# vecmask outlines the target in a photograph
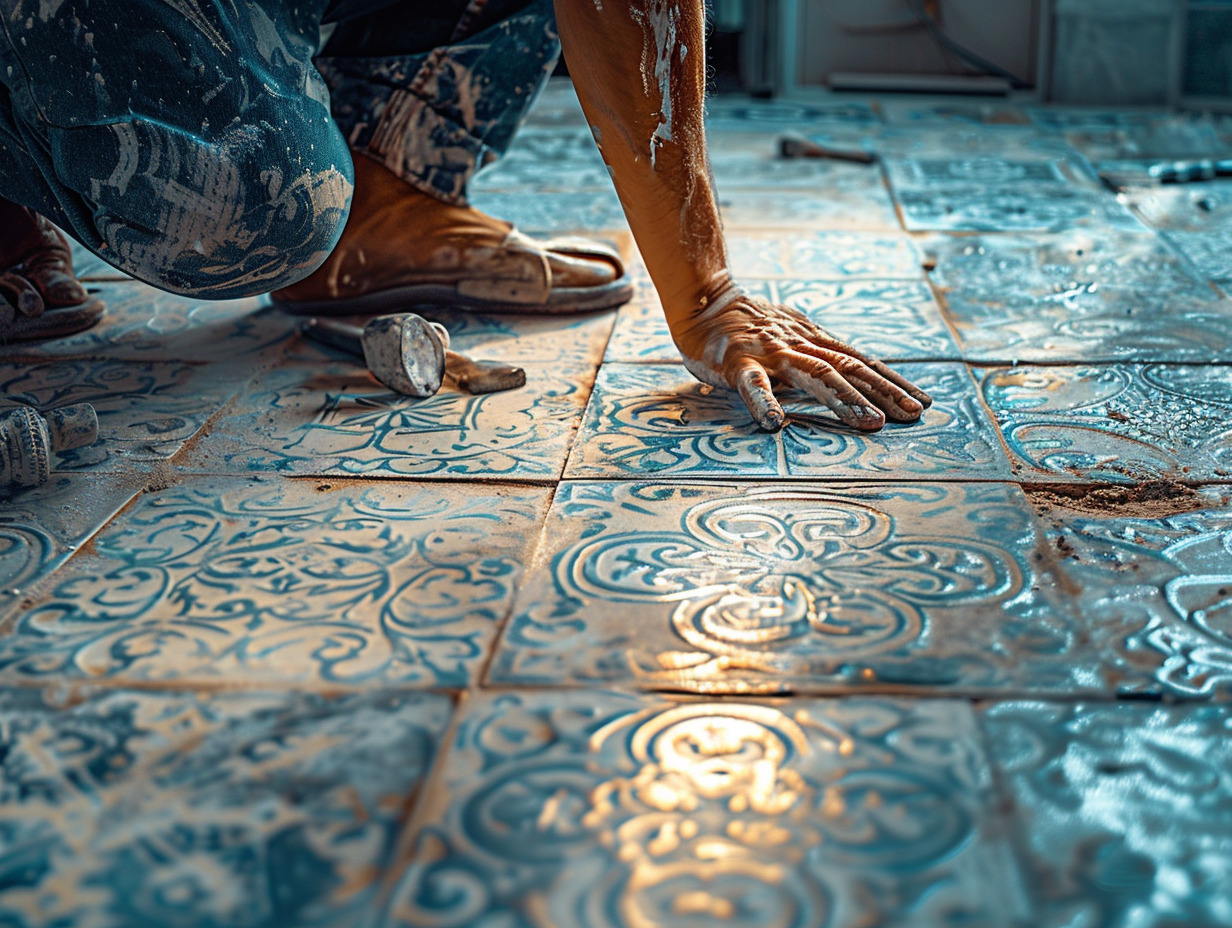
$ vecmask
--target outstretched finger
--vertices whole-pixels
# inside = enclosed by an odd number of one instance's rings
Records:
[[[785,353],[782,368],[777,373],[797,388],[803,390],[832,409],[842,422],[864,431],[873,431],[884,427],[885,417],[881,411],[828,363],[811,355],[795,351]]]
[[[884,378],[902,389],[917,401],[925,410],[933,404],[930,396],[884,363],[876,360],[865,360],[869,367]]]
[[[770,380],[764,369],[755,362],[748,361],[734,377],[734,384],[746,406],[759,426],[763,429],[773,432],[781,429],[785,422],[785,413],[773,393]]]
[[[918,420],[924,409],[924,405],[896,383],[885,377],[870,366],[874,362],[866,362],[850,356],[835,357],[835,353],[810,344],[798,346],[796,350],[830,364],[849,383],[878,406],[888,418],[902,422],[910,422]]]

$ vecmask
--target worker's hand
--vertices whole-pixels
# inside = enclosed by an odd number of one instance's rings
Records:
[[[758,424],[771,432],[782,427],[786,414],[772,392],[773,383],[799,388],[831,408],[841,421],[861,430],[877,430],[889,419],[902,422],[916,421],[931,402],[929,396],[879,361],[871,360],[830,334],[797,310],[749,296],[731,284],[704,307],[672,323],[672,334],[690,372],[704,383],[737,390]]]

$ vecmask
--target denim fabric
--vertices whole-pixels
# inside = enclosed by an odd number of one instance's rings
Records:
[[[553,65],[558,47],[549,0],[366,0],[271,2],[248,0],[0,0],[0,196],[33,207],[58,223],[108,262],[159,287],[212,299],[262,293],[301,280],[329,255],[345,223],[353,179],[349,145],[387,165],[411,183],[445,199],[464,203],[467,182],[476,169],[502,152]],[[318,70],[314,60],[325,16],[337,23]]]

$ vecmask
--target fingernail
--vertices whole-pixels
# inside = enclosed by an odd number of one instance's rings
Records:
[[[924,408],[920,401],[910,396],[905,396],[900,398],[898,404],[903,411],[910,413],[917,414],[921,412]]]
[[[759,423],[764,430],[772,432],[776,432],[782,429],[785,419],[784,414],[778,410],[767,410],[762,415]]]

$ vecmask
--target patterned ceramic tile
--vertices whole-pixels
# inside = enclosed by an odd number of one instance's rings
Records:
[[[1018,487],[1002,484],[929,484],[852,487],[589,483],[563,483],[544,529],[549,541],[524,584],[489,671],[491,682],[552,685],[597,681],[718,693],[750,691],[835,691],[887,687],[969,692],[1111,690],[1101,671],[1104,642],[1090,638],[1048,579],[1058,558],[1046,544]]]
[[[0,873],[0,923],[17,928],[91,928],[95,926],[230,926],[234,928],[319,927],[359,924],[376,900],[379,874],[390,861],[398,831],[428,769],[449,716],[449,699],[434,694],[365,695],[333,699],[310,696],[216,694],[205,700],[190,696],[104,691],[65,700],[27,689],[0,691]]]
[[[1120,129],[1150,124],[1171,118],[1173,114],[1171,110],[1142,108],[1098,109],[1078,106],[1048,105],[1024,107],[1034,124],[1048,128],[1065,130],[1074,129]]]
[[[1076,300],[1104,291],[1161,305],[1174,300],[1214,299],[1215,294],[1204,280],[1149,232],[1094,233],[1087,230],[1067,230],[1058,234],[1028,235],[931,236],[922,243],[932,265],[929,277],[939,289],[987,301],[1024,297],[1047,300]]]
[[[1205,277],[1223,284],[1232,284],[1232,182],[1224,181],[1152,187],[1128,191],[1126,198],[1147,223],[1164,231],[1162,236],[1195,265]]]
[[[461,686],[471,677],[510,601],[546,499],[546,491],[523,487],[454,487],[447,491],[408,484],[218,478],[193,482],[145,496],[94,541],[92,551],[71,561],[31,608],[14,616],[0,637],[0,670],[8,679],[60,676],[172,682],[181,685],[285,682],[334,684],[389,683]]]
[[[1112,194],[1085,188],[1054,188],[1039,192],[1010,185],[986,186],[971,185],[948,188],[895,188],[895,197],[904,218],[904,226],[911,231],[1022,231],[1055,232],[1077,227],[1094,229],[1133,230],[1141,228],[1139,223]]]
[[[759,430],[736,395],[697,383],[682,366],[604,364],[565,473],[568,478],[689,477],[823,477],[829,479],[871,477],[942,479],[1008,479],[1010,468],[996,430],[980,404],[974,382],[962,364],[900,365],[899,370],[933,397],[934,404],[917,424],[891,423],[877,433],[861,433],[841,425],[826,408],[795,393],[782,397],[792,421],[783,431],[773,434]]]
[[[0,346],[0,357],[60,357],[91,356],[118,359],[203,362],[248,357],[282,342],[294,329],[294,322],[280,313],[264,307],[261,298],[224,301],[193,300],[165,293],[136,282],[115,282],[91,286],[96,296],[106,304],[106,315],[97,326],[79,334],[50,341]]]
[[[616,319],[615,310],[575,314],[486,314],[444,307],[414,307],[415,313],[445,326],[450,331],[451,347],[474,358],[494,359],[517,364],[539,362],[596,368],[601,358]],[[285,357],[292,362],[304,362],[316,365],[345,360],[363,364],[347,353],[324,347],[310,340],[298,338],[287,343]],[[336,317],[361,327],[372,317],[366,316]],[[635,281],[646,272],[633,265],[630,270]]]
[[[902,100],[887,100],[880,103],[880,108],[887,123],[893,126],[926,126],[938,124],[951,125],[1005,126],[1028,125],[1032,122],[1026,111],[1019,107],[1005,103],[987,103],[949,102],[942,104],[920,105],[916,103]]]
[[[998,362],[1084,363],[1116,361],[1162,362],[1232,362],[1232,300],[1192,300],[1159,307],[1113,288],[1092,291],[1074,291],[1051,298],[1011,299],[986,302],[952,294],[945,298],[946,313],[962,346],[962,353],[969,361]]]
[[[592,367],[526,363],[527,385],[519,390],[472,397],[448,383],[433,397],[415,398],[393,393],[373,379],[358,361],[338,361],[288,364],[259,377],[226,411],[181,463],[189,471],[201,473],[275,472],[293,475],[335,475],[469,479],[503,478],[549,481],[559,476],[593,379]]]
[[[581,125],[564,130],[533,127],[519,132],[510,150],[492,167],[482,170],[471,184],[470,191],[474,194],[491,191],[507,191],[522,192],[532,189],[537,192],[595,190],[610,192],[613,188],[611,178],[590,132],[583,120]]]
[[[733,232],[756,229],[804,231],[815,230],[849,230],[900,231],[901,227],[888,192],[878,177],[857,187],[851,186],[819,187],[808,195],[803,191],[793,191],[790,197],[767,191],[742,190],[720,191],[719,202],[725,226]]]
[[[93,445],[60,454],[59,469],[123,470],[167,459],[178,451],[226,401],[240,389],[250,370],[243,364],[209,367],[179,362],[100,360],[64,360],[34,363],[0,362],[0,412],[23,404],[42,409],[90,402],[98,412],[100,439]]]
[[[1062,492],[1036,487],[1029,492],[1053,545],[1062,556],[1061,567],[1088,623],[1108,629],[1125,643],[1117,649],[1126,667],[1124,689],[1189,699],[1232,694],[1232,494],[1226,486],[1192,490],[1164,485],[1130,489],[1102,487]]]
[[[837,281],[850,278],[921,279],[923,258],[911,239],[904,235],[851,232],[814,232],[810,233],[735,233],[727,236],[730,268],[737,277],[772,278],[786,277]]]
[[[528,233],[546,233],[573,232],[584,234],[629,232],[622,208],[614,190],[609,185],[608,189],[572,192],[537,193],[529,196],[523,191],[478,191],[470,199],[472,206],[488,214],[513,223],[522,231]]]
[[[791,190],[796,191],[875,189],[882,183],[880,172],[876,167],[835,160],[804,158],[782,158],[774,151],[756,154],[741,150],[736,146],[729,147],[726,138],[716,138],[711,141],[711,166],[720,195],[735,191]]]
[[[1012,703],[992,707],[983,715],[993,761],[1012,794],[1035,910],[1031,924],[1043,928],[1065,928],[1076,925],[1211,928],[1232,924],[1232,788],[1232,713],[1227,707]]]
[[[997,418],[1012,454],[1034,478],[1073,478],[1118,481],[1161,478],[1220,479],[1232,475],[1232,376],[1227,367],[1154,364],[1089,367],[1022,367],[987,370],[982,381],[983,397]]]
[[[1012,160],[1007,158],[982,155],[966,158],[932,158],[888,159],[886,163],[887,174],[894,189],[930,188],[940,191],[970,186],[997,187],[1022,185],[1032,192],[1077,186],[1094,187],[1096,180],[1085,166],[1067,159]]]
[[[1081,164],[1082,159],[1058,132],[1014,125],[996,126],[954,123],[946,125],[918,125],[907,127],[887,127],[867,134],[864,139],[865,147],[878,153],[891,165],[898,159],[927,159],[937,161],[984,161],[988,160],[1024,163],[1066,160]],[[824,136],[813,135],[818,141],[825,142]]]
[[[936,236],[924,245],[936,266],[931,275],[944,304],[967,359],[985,361],[1215,361],[1232,359],[1232,301],[1221,300],[1206,282],[1150,234],[1094,235],[1083,230],[1054,235],[1018,236],[1001,234],[959,238]]]
[[[887,360],[958,359],[961,355],[928,285],[919,280],[761,280],[745,278],[742,282],[749,293],[774,302],[786,303],[806,313],[816,322],[869,355]],[[606,361],[677,361],[680,356],[671,339],[659,302],[650,297],[634,301],[621,310],[605,357]]]
[[[18,491],[0,489],[0,618],[4,617],[132,497],[139,489],[130,481],[83,475],[60,475],[43,487]]]
[[[838,103],[830,105],[812,105],[787,102],[754,102],[744,98],[713,97],[707,103],[707,127],[711,132],[760,130],[765,131],[810,131],[831,126],[859,128],[874,127],[880,124],[881,118],[871,105],[860,102]]]
[[[908,703],[867,699],[705,703],[590,692],[579,694],[484,694],[469,703],[444,767],[439,789],[426,799],[427,817],[387,917],[389,926],[537,926],[812,926],[1009,924],[1021,892],[1008,847],[992,824],[990,776],[968,706],[952,702]]]

